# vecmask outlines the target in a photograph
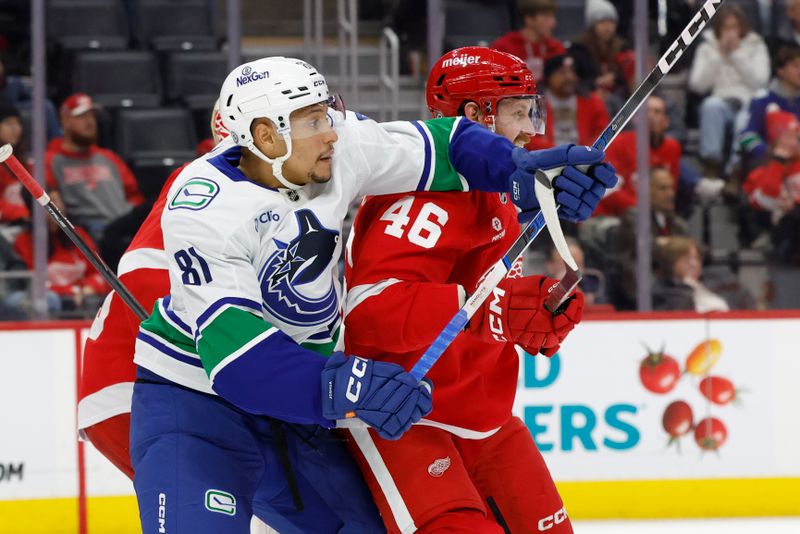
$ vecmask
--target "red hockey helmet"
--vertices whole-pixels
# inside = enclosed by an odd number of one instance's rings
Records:
[[[434,117],[457,116],[466,100],[478,103],[488,125],[492,127],[498,103],[503,98],[518,97],[533,98],[532,120],[535,133],[544,133],[544,107],[540,97],[535,92],[535,83],[532,73],[525,63],[514,55],[485,47],[473,46],[455,49],[442,56],[433,67],[427,81],[426,98],[428,107]]]

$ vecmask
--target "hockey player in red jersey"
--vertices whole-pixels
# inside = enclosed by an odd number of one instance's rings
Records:
[[[84,348],[83,363],[79,386],[78,423],[79,433],[88,440],[121,471],[133,480],[133,473],[129,451],[131,399],[135,377],[135,366],[133,362],[134,347],[140,321],[115,291],[106,298],[93,323]],[[183,167],[179,167],[170,175],[152,209],[120,261],[117,273],[120,279],[146,310],[152,310],[155,300],[169,293],[170,286],[160,221],[170,186]],[[228,136],[216,106],[212,114],[211,129],[215,143]]]
[[[389,532],[474,532],[489,533],[546,531],[555,534],[573,532],[568,516],[542,457],[525,424],[511,413],[517,385],[519,359],[514,344],[519,344],[529,353],[551,356],[582,315],[583,295],[574,294],[564,312],[555,317],[542,307],[549,288],[557,281],[540,276],[522,277],[518,264],[428,374],[436,385],[432,412],[397,441],[386,441],[369,429],[353,429],[350,445],[370,487]],[[409,370],[477,285],[483,272],[503,255],[520,233],[515,207],[504,195],[476,191],[459,195],[421,193],[368,197],[358,212],[348,250],[345,344],[347,352],[392,361]],[[543,121],[532,75],[524,63],[514,56],[482,47],[468,47],[445,54],[433,68],[427,83],[427,103],[434,116],[463,115],[490,128],[522,147],[529,142]]]

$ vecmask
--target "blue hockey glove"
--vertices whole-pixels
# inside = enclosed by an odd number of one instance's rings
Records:
[[[331,420],[344,419],[348,413],[354,412],[357,417],[375,429],[382,438],[393,440],[397,439],[422,417],[430,413],[432,406],[432,384],[425,378],[420,384],[398,364],[369,360],[336,352],[327,360],[322,373],[323,401],[323,416]]]
[[[617,181],[616,172],[610,164],[601,162],[604,157],[604,153],[593,148],[579,145],[566,144],[549,149],[533,151],[517,148],[512,151],[512,157],[517,168],[509,178],[512,201],[520,208],[519,222],[526,222],[532,219],[539,207],[534,192],[534,174],[537,170],[560,172],[553,181],[557,203],[562,204],[559,213],[560,218],[574,222],[587,219],[594,210],[607,189],[613,187]],[[585,171],[578,170],[577,166],[588,167]]]

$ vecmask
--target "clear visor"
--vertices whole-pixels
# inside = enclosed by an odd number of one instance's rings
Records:
[[[327,133],[335,129],[339,121],[343,120],[342,115],[332,112],[332,110],[338,111],[343,114],[345,110],[343,101],[339,95],[332,95],[327,101],[301,108],[292,112],[290,116],[291,136],[292,140],[304,139]]]
[[[495,124],[497,131],[517,131],[522,134],[535,135],[541,135],[545,134],[546,116],[546,106],[542,95],[523,95],[506,97],[499,101],[495,118]]]

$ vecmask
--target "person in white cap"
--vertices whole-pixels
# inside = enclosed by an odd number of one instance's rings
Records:
[[[610,114],[616,113],[627,98],[634,80],[635,55],[624,39],[617,34],[618,14],[615,6],[606,0],[587,0],[585,8],[585,20],[586,30],[576,37],[569,50],[570,55],[575,59],[577,74],[587,89],[595,90],[605,102]]]
[[[110,150],[97,146],[97,130],[96,107],[91,97],[84,93],[76,93],[67,98],[61,105],[60,112],[64,136],[52,140],[48,146],[45,157],[45,174],[48,188],[59,192],[72,221],[86,229],[95,242],[100,243],[109,224],[130,212],[132,208],[141,205],[144,201],[133,173],[120,157]]]

